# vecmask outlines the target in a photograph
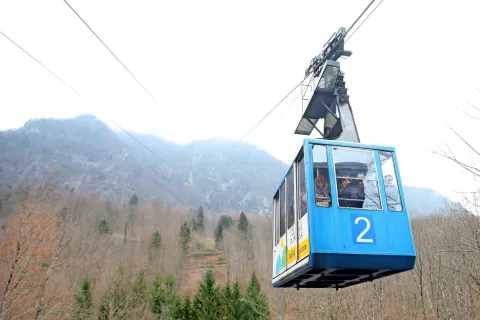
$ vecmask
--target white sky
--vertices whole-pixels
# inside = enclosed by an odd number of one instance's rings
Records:
[[[312,57],[318,53],[328,38],[342,26],[348,28],[370,0],[302,1],[85,1],[73,0],[69,2],[173,117],[174,122],[157,106],[74,14],[63,1],[3,0],[0,4],[0,30],[13,39],[93,103],[94,107],[86,103],[7,40],[0,35],[0,129],[20,127],[30,118],[43,117],[64,118],[90,112],[111,125],[111,118],[129,130],[151,133],[179,143],[221,136],[236,142],[300,80]],[[476,1],[385,0],[345,46],[353,51],[351,58],[341,61],[362,143],[396,146],[404,184],[431,188],[452,197],[454,191],[473,187],[468,176],[460,175],[456,167],[428,151],[446,139],[460,145],[446,129],[447,122],[466,135],[472,143],[478,142],[477,127],[454,107],[467,108],[466,99],[480,106],[480,72],[478,31],[480,27],[478,16],[480,4]],[[258,146],[289,164],[304,137],[293,135],[302,111],[298,99],[276,125],[271,127],[292,99],[285,102],[245,140]]]

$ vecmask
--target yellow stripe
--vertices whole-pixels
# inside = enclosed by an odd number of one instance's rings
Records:
[[[292,246],[294,247],[289,248],[287,258],[287,264],[289,264],[295,261],[296,259],[297,253],[296,249],[296,245]]]
[[[302,241],[299,246],[299,257],[298,259],[300,260],[309,255],[309,239],[308,237]]]

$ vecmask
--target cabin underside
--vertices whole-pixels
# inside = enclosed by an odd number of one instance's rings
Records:
[[[280,285],[274,284],[275,287],[284,288],[333,288],[340,289],[370,281],[392,275],[398,273],[405,271],[403,270],[375,269],[313,269],[309,268],[306,272],[300,274],[292,278],[288,276],[285,283],[283,278]]]

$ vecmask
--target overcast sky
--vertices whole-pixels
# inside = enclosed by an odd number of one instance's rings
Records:
[[[302,1],[86,1],[74,0],[68,1],[169,113],[171,118],[151,99],[75,15],[62,0],[35,1],[3,0],[0,4],[0,29],[63,79],[93,104],[88,104],[22,52],[4,37],[0,36],[0,129],[21,127],[29,118],[44,117],[66,118],[90,112],[113,126],[111,119],[130,130],[152,134],[180,143],[216,137],[238,140],[302,79],[304,71],[313,56],[319,53],[327,39],[342,26],[348,28],[370,0]],[[468,109],[467,100],[480,106],[480,82],[478,1],[385,0],[345,46],[354,52],[348,60],[340,59],[362,143],[396,146],[404,184],[431,188],[452,197],[456,191],[475,187],[468,176],[459,174],[455,166],[430,153],[436,144],[450,141],[466,158],[471,159],[445,125],[451,124],[474,143],[479,142],[477,124],[454,107]],[[284,114],[297,91],[245,139],[287,163],[291,161],[303,138],[293,134],[302,112],[298,99]]]

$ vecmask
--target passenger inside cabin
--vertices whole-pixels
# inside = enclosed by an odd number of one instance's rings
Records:
[[[300,217],[303,217],[306,212],[307,214],[307,196],[305,184],[300,183],[300,197],[301,201],[300,206]]]
[[[331,197],[330,186],[327,179],[321,174],[317,171],[317,175],[314,181],[315,191],[315,197],[317,206],[326,206],[324,207],[330,206],[331,202]]]
[[[360,179],[340,178],[336,180],[339,187],[338,195],[339,201],[339,207],[359,208],[363,208],[363,203],[365,199],[365,195],[363,185],[363,181]]]

